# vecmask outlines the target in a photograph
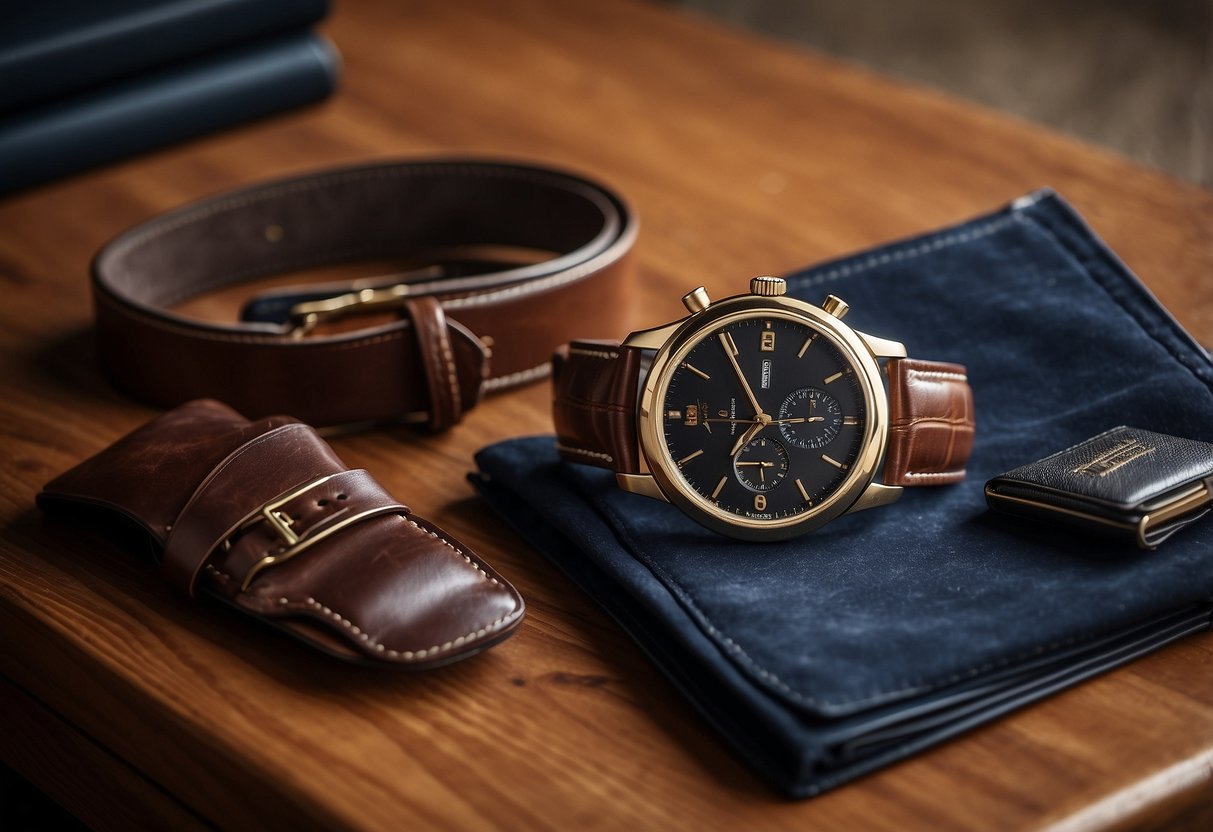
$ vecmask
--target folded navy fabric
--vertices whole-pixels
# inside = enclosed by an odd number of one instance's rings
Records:
[[[0,193],[25,187],[227,127],[323,99],[336,88],[340,56],[324,37],[307,31],[298,31],[246,44],[152,72],[5,114],[0,120]]]
[[[1060,197],[1048,191],[1022,198],[991,216],[790,275],[789,294],[817,303],[833,292],[852,305],[847,323],[863,331],[905,342],[911,356],[965,364],[974,390],[978,432],[967,481],[950,487],[911,489],[893,506],[845,517],[803,538],[776,544],[743,544],[706,531],[667,504],[619,491],[610,472],[558,461],[551,436],[510,440],[480,451],[473,481],[489,504],[611,614],[750,765],[792,797],[816,794],[1208,626],[1213,588],[1213,522],[1198,523],[1150,553],[987,512],[982,487],[989,478],[1121,424],[1213,442],[1213,362]]]

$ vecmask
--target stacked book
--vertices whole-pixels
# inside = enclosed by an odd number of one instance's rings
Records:
[[[327,0],[44,0],[0,8],[0,192],[9,191],[324,98],[335,88],[339,59],[330,43],[309,29],[328,12]]]

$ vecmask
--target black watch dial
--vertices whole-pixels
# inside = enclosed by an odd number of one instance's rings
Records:
[[[660,414],[668,457],[687,486],[705,500],[734,515],[761,520],[781,520],[809,511],[826,500],[842,485],[861,452],[866,418],[865,400],[857,371],[829,336],[806,323],[758,314],[709,331],[671,371]]]

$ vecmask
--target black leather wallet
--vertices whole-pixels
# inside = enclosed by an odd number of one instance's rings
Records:
[[[985,494],[989,508],[1024,517],[1061,523],[1083,531],[1109,535],[1136,543],[1140,548],[1153,549],[1177,531],[1204,516],[1213,508],[1213,444],[1128,427],[1119,426],[1074,446],[991,479],[986,483]]]

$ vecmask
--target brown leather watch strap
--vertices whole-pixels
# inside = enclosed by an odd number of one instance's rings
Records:
[[[639,471],[639,456],[636,423],[636,411],[641,354],[639,350],[621,347],[619,341],[593,341],[579,340],[560,348],[553,359],[553,413],[559,454],[566,459],[628,473]]]
[[[973,446],[975,427],[972,391],[968,384],[965,368],[961,365],[904,359],[891,359],[887,365],[889,385],[890,429],[884,477],[885,484],[909,486],[950,484],[964,480],[966,465]]]
[[[254,416],[286,411],[314,425],[398,421],[420,422],[437,429],[455,423],[485,392],[544,377],[552,350],[575,334],[610,335],[624,330],[630,253],[637,225],[625,201],[603,185],[562,170],[489,161],[435,160],[346,168],[265,184],[208,199],[146,222],[109,243],[93,261],[93,283],[101,360],[114,383],[138,398],[166,408],[200,396],[219,398]],[[250,299],[241,321],[223,325],[175,312],[183,302],[259,277],[354,260],[391,260],[408,270],[380,277],[267,291]],[[371,312],[359,329],[332,320]]]
[[[564,459],[627,473],[637,472],[640,468],[636,420],[637,398],[639,390],[640,350],[621,347],[618,341],[577,341],[558,350],[553,366],[553,414],[559,452]],[[964,366],[907,359],[892,359],[888,363],[890,419],[891,423],[884,475],[884,484],[908,486],[943,485],[963,480],[974,437],[974,409]]]

